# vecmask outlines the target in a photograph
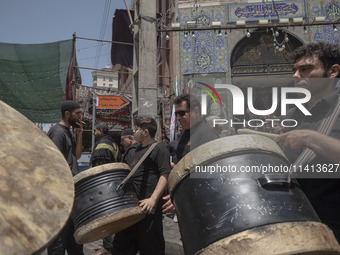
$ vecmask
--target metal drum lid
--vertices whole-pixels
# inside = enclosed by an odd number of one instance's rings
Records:
[[[81,172],[73,177],[74,183],[77,183],[82,180],[94,175],[110,171],[121,170],[125,170],[129,172],[130,170],[129,166],[127,164],[123,163],[107,163],[109,164],[105,164],[90,168],[82,172]]]
[[[285,156],[280,148],[276,142],[269,138],[259,135],[235,135],[213,140],[202,145],[191,151],[177,163],[170,173],[168,180],[168,186],[170,194],[171,194],[177,184],[190,173],[192,166],[203,164],[215,158],[221,158],[224,156],[229,156],[236,153],[248,152],[267,153],[272,153],[277,155],[287,160]]]

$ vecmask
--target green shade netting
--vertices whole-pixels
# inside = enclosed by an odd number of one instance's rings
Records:
[[[65,98],[65,86],[73,50],[73,39],[57,42],[41,44],[20,44],[0,43],[0,99],[20,112],[33,122],[44,123],[55,123],[61,119],[60,107]]]

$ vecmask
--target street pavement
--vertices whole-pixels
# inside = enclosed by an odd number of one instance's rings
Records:
[[[165,254],[168,255],[184,255],[184,253],[181,239],[180,238],[180,234],[179,230],[178,223],[174,222],[171,216],[169,215],[164,215],[163,222],[163,231],[166,244],[166,249]],[[102,247],[102,240],[100,240],[90,243],[84,245],[84,254],[86,255],[90,255]],[[44,251],[43,251],[42,255],[47,255],[47,250],[46,250]],[[71,255],[73,254],[68,254]]]

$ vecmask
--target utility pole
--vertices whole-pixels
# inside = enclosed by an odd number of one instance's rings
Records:
[[[147,116],[157,117],[157,98],[158,94],[157,87],[157,42],[156,19],[156,0],[140,0],[135,2],[134,8],[135,12],[134,23],[138,23],[134,27],[134,65],[133,70],[134,80],[134,84],[132,92],[133,93],[132,110],[134,116]]]
[[[91,130],[92,138],[92,147],[91,145],[92,149],[92,153],[93,152],[95,148],[94,149],[95,143],[95,136],[92,134],[95,126],[96,116],[96,110],[97,98],[95,93],[93,91],[92,93],[92,97],[93,101],[92,106],[92,132]]]

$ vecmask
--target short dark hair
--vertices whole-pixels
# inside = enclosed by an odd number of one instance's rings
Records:
[[[130,136],[128,135],[134,136],[133,130],[129,128],[128,129],[124,129],[121,133],[121,136]]]
[[[63,102],[61,106],[61,111],[63,118],[64,116],[66,111],[68,111],[72,113],[73,110],[79,108],[81,108],[79,104],[71,100],[67,100]]]
[[[104,131],[103,132],[103,134],[108,134],[109,132],[108,125],[105,123],[97,123],[95,126],[96,129]]]
[[[335,64],[339,64],[340,66],[340,49],[338,45],[333,44],[326,42],[316,42],[318,43],[313,43],[301,46],[295,50],[292,54],[292,55],[294,62],[305,56],[317,56],[319,60],[323,63],[324,68],[326,71],[330,68]],[[340,71],[337,77],[340,78]]]
[[[198,99],[194,96],[190,94],[184,94],[177,96],[174,101],[175,105],[177,105],[185,101],[187,103],[188,109],[192,109],[190,107],[191,105],[193,110],[194,108],[197,107],[201,110],[201,105]]]
[[[157,131],[157,122],[151,117],[140,117],[135,120],[135,126],[139,127],[143,130],[147,129],[148,130],[151,137],[154,138]]]

